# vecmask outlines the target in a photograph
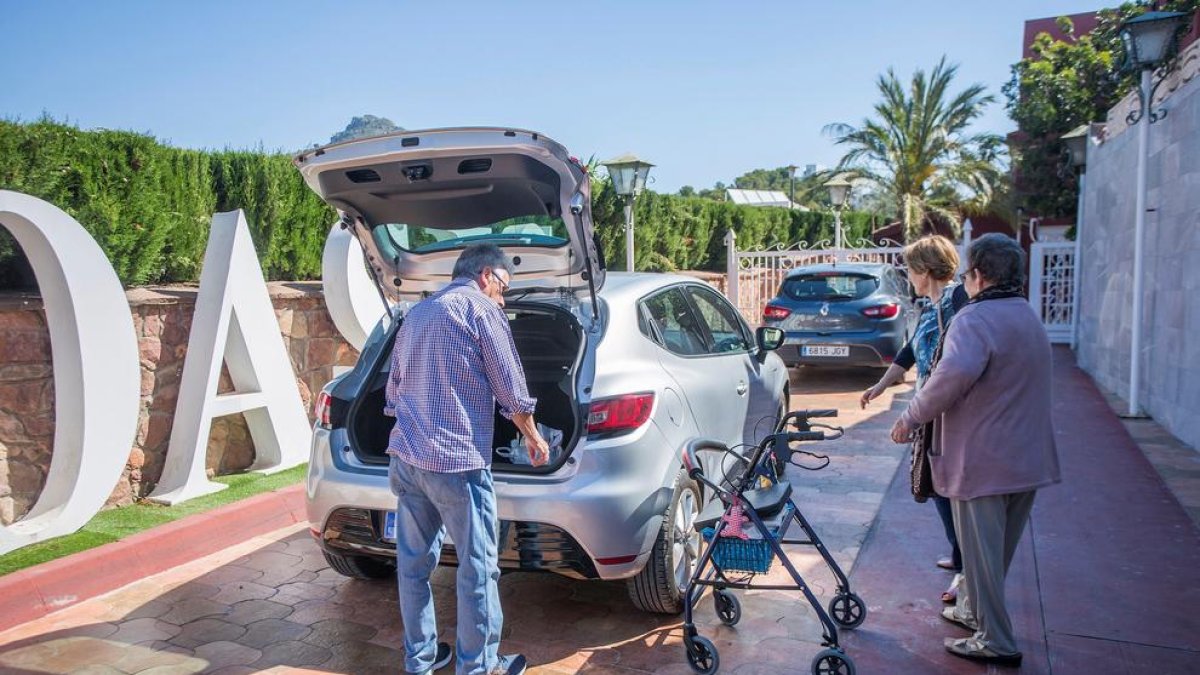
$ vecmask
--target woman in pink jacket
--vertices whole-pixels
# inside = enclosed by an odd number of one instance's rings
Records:
[[[955,607],[945,608],[943,618],[975,632],[971,638],[946,638],[945,649],[960,657],[1003,665],[1020,665],[1021,659],[1005,603],[1004,580],[1033,505],[1036,489],[1061,481],[1051,416],[1052,359],[1050,346],[1040,320],[1022,294],[1026,255],[1015,240],[999,234],[987,234],[970,245],[963,279],[971,299],[957,315],[947,331],[942,358],[893,428],[892,439],[899,443],[908,442],[917,425],[936,420],[930,459],[935,491],[950,499],[966,580]]]

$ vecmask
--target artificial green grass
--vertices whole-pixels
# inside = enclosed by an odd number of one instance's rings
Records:
[[[0,557],[0,576],[105,544],[177,519],[202,512],[258,494],[289,486],[304,480],[307,464],[284,471],[269,475],[250,473],[216,477],[214,481],[229,486],[219,492],[190,500],[174,506],[167,506],[145,502],[102,511],[77,532],[27,546]]]

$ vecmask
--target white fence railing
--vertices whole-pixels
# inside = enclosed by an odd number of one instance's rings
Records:
[[[791,270],[808,265],[833,263],[868,262],[890,263],[903,268],[902,246],[872,246],[867,242],[860,242],[861,247],[837,249],[830,247],[829,242],[821,242],[811,246],[805,242],[790,248],[742,252],[736,250],[733,233],[729,232],[726,239],[729,253],[727,261],[727,295],[752,326],[761,322],[763,309],[769,300],[776,295],[784,279]]]

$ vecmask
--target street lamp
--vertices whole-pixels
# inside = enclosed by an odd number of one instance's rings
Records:
[[[640,159],[631,153],[628,153],[601,163],[607,169],[617,194],[625,200],[626,265],[627,271],[634,271],[634,214],[633,210],[635,198],[645,187],[650,168],[654,165]]]
[[[1143,290],[1143,236],[1145,224],[1149,125],[1165,117],[1166,111],[1153,109],[1153,94],[1165,77],[1165,72],[1159,73],[1155,83],[1155,72],[1166,58],[1183,23],[1188,15],[1184,13],[1150,11],[1125,22],[1121,28],[1121,36],[1125,51],[1127,68],[1140,70],[1139,104],[1126,118],[1128,125],[1138,125],[1138,156],[1136,178],[1135,227],[1130,381],[1129,406],[1128,416],[1133,417],[1141,416],[1139,402]]]
[[[795,205],[795,175],[798,167],[793,164],[786,167],[789,171],[790,179],[789,210],[794,209]]]
[[[852,186],[851,182],[847,180],[844,173],[839,173],[824,184],[829,191],[830,199],[834,208],[835,222],[835,250],[840,251],[843,244],[841,219],[840,215],[843,207],[846,203]]]

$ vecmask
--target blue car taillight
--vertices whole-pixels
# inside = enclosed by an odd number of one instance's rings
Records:
[[[763,318],[766,320],[780,320],[784,319],[790,315],[791,311],[783,307],[768,304],[763,311]]]
[[[861,313],[866,316],[873,318],[893,318],[899,314],[899,305],[895,303],[889,303],[861,309]]]

